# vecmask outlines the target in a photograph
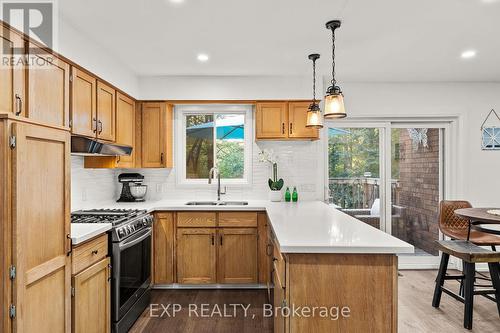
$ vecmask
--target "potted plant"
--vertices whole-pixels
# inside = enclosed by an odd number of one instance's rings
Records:
[[[273,174],[273,178],[268,179],[268,185],[270,189],[269,196],[269,201],[277,202],[281,201],[282,196],[281,191],[284,185],[283,179],[278,179],[277,170],[277,162],[272,150],[264,150],[259,153],[260,161],[263,162],[267,162],[272,164]]]

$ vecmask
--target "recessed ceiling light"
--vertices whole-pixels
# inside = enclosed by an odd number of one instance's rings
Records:
[[[209,56],[207,54],[201,53],[197,55],[197,60],[201,62],[207,62],[209,60]]]
[[[462,51],[461,58],[466,59],[474,58],[477,54],[478,53],[474,50],[467,50],[463,52]]]
[[[184,0],[168,0],[172,3],[175,4],[179,4],[184,2]]]
[[[499,0],[481,0],[481,2],[488,4],[495,3],[499,2]]]

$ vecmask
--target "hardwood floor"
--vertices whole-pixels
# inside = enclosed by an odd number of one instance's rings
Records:
[[[474,301],[473,328],[472,332],[463,328],[463,314],[464,308],[463,304],[443,293],[439,310],[431,306],[434,289],[434,281],[437,275],[437,270],[422,270],[420,271],[400,271],[398,299],[398,304],[399,332],[403,333],[424,332],[454,333],[467,332],[496,333],[500,332],[500,319],[495,303],[480,296],[475,296]],[[454,291],[458,291],[459,283],[455,281],[447,281],[445,285]]]
[[[241,333],[256,332],[263,333],[272,332],[273,326],[272,318],[263,318],[263,307],[267,300],[267,294],[265,290],[154,290],[152,298],[152,304],[162,304],[176,303],[182,305],[182,310],[174,317],[150,317],[150,309],[146,310],[138,320],[130,332],[167,332],[180,333],[193,332]],[[500,319],[495,303],[479,296],[475,296],[473,331],[463,330],[463,305],[447,295],[443,294],[440,308],[436,309],[431,306],[435,278],[438,271],[432,270],[422,271],[402,271],[399,280],[399,333],[426,333],[430,332],[449,333],[471,332],[492,333],[500,332]],[[236,316],[231,318],[216,317],[212,318],[201,318],[201,304],[208,304],[210,313],[216,303],[223,310],[223,304],[233,304],[251,305],[245,318],[243,308],[237,309]],[[189,317],[189,304],[196,304],[199,317],[193,312]],[[458,291],[459,282],[447,281],[447,286]],[[162,310],[161,306],[153,310],[152,315],[160,316]],[[226,314],[232,313],[232,308],[228,308]],[[172,308],[168,312],[172,316]]]
[[[129,332],[133,333],[144,332],[200,333],[220,333],[272,333],[273,327],[273,318],[263,318],[263,306],[267,303],[267,290],[153,290],[151,304],[179,304],[183,309],[173,317],[173,310],[169,309],[170,318],[166,313],[161,316],[163,310],[161,306],[153,308],[152,314],[160,317],[150,317],[150,308],[147,308]],[[203,317],[218,309],[221,311],[221,316],[217,315],[213,317]],[[246,309],[247,316],[241,306],[236,306],[236,315],[234,315],[234,309],[230,304],[242,304]],[[207,313],[202,309],[203,305],[207,305]],[[226,305],[226,310],[224,313],[224,305]],[[190,303],[192,308],[190,313]]]

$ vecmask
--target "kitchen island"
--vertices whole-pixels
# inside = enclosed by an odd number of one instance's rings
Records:
[[[273,271],[275,332],[356,332],[361,331],[384,332],[397,332],[397,254],[413,253],[413,246],[368,225],[322,202],[274,203],[263,201],[250,201],[244,206],[187,206],[185,201],[166,201],[135,203],[117,203],[101,204],[102,208],[124,208],[145,209],[161,217],[178,212],[184,214],[191,212],[212,212],[218,216],[226,212],[258,212],[261,216],[266,211],[272,256],[271,266]],[[163,226],[180,222],[177,217],[163,220]]]

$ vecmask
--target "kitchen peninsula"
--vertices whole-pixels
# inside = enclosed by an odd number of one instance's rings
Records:
[[[181,287],[185,284],[200,284],[206,287],[214,283],[208,278],[196,280],[188,275],[194,273],[180,264],[187,243],[183,243],[183,249],[179,249],[183,230],[189,230],[191,235],[205,233],[209,244],[211,235],[225,234],[229,230],[244,230],[247,235],[251,235],[251,213],[255,213],[259,220],[267,215],[268,237],[259,237],[258,242],[263,244],[265,254],[273,258],[267,262],[274,286],[275,332],[323,332],[366,331],[397,332],[397,254],[413,253],[413,246],[395,238],[319,201],[292,203],[273,203],[265,201],[249,201],[247,205],[235,206],[186,205],[186,201],[162,201],[139,203],[102,203],[101,208],[130,209],[143,209],[155,215],[153,231],[153,265],[160,263],[158,256],[171,259],[165,261],[172,267],[153,267],[153,283],[156,288]],[[348,315],[334,319],[300,312],[294,314],[289,312],[295,309],[313,309],[322,307],[348,310]],[[161,237],[167,237],[170,241],[159,251],[158,242]],[[171,274],[172,278],[158,281],[160,270]],[[228,281],[234,284],[235,277],[230,281],[226,266],[225,281],[217,280],[219,287]],[[259,256],[258,269],[267,266]],[[266,274],[263,281],[259,277],[258,282],[267,282]],[[218,233],[209,230],[217,226]],[[255,228],[262,229],[255,220]],[[200,225],[186,227],[187,223]],[[226,243],[232,245],[229,237]],[[237,228],[231,229],[231,223]],[[248,244],[241,240],[240,244]]]

